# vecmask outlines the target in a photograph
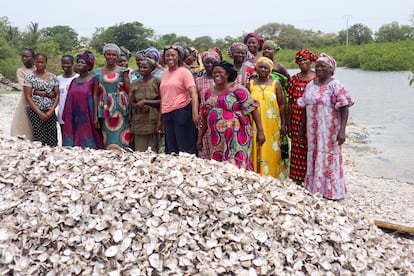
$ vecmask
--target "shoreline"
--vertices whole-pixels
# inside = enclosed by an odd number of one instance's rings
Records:
[[[410,181],[394,178],[387,178],[370,176],[358,169],[358,159],[371,156],[380,152],[366,142],[369,137],[368,130],[350,121],[347,127],[347,139],[343,147],[345,177],[348,185],[348,194],[346,198],[338,202],[339,204],[358,209],[371,220],[377,219],[399,224],[408,225],[414,221],[414,206],[407,195],[414,195],[414,183]],[[10,138],[10,126],[14,110],[21,93],[12,93],[10,94],[0,94],[0,108],[2,112],[0,116],[1,123],[0,128],[0,137]]]

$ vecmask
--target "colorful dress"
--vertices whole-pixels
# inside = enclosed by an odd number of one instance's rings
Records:
[[[238,69],[238,73],[235,83],[242,85],[246,88],[248,84],[253,74],[254,74],[255,70],[254,66],[248,65],[245,63],[243,63],[243,64],[239,70]]]
[[[128,119],[128,111],[129,101],[128,96],[124,89],[123,80],[123,72],[129,70],[123,67],[119,67],[116,73],[104,76],[101,68],[95,69],[94,71],[99,83],[98,119],[99,118],[102,131],[104,146],[105,149],[118,149],[122,148],[128,150],[130,150],[129,146],[131,138]]]
[[[290,173],[289,177],[295,182],[304,182],[305,178],[307,163],[307,146],[306,139],[299,141],[299,132],[301,124],[301,117],[304,109],[298,105],[297,100],[302,97],[306,86],[311,80],[302,80],[297,73],[296,75],[292,76],[289,84],[288,85],[287,91],[289,102],[291,105],[291,112],[292,112],[290,121],[291,127],[291,148],[290,169]]]
[[[144,112],[139,109],[133,109],[131,131],[134,135],[134,141],[135,150],[140,151],[146,151],[150,146],[152,151],[158,152],[161,145],[159,145],[159,135],[156,131],[157,124],[159,113],[159,108],[150,106],[148,106],[149,110],[148,112]],[[160,79],[155,77],[151,83],[144,83],[142,79],[135,80],[131,85],[131,89],[133,96],[133,101],[138,102],[142,100],[160,100]]]
[[[62,141],[62,146],[79,146],[85,148],[102,149],[103,145],[102,136],[99,130],[96,129],[93,122],[94,114],[93,91],[94,91],[95,77],[90,80],[85,82],[79,82],[78,79],[74,79],[69,86],[64,108],[62,113],[62,117],[65,126],[63,130]]]
[[[214,85],[214,81],[212,78],[208,78],[205,74],[195,79],[195,82],[199,97],[200,103],[200,105],[205,104],[206,93],[208,89]],[[209,135],[204,135],[202,139],[202,149],[198,151],[197,155],[198,155],[199,158],[206,159],[210,159],[211,156],[210,151],[210,137],[207,136]]]
[[[56,121],[57,123],[57,117],[55,113],[45,122],[41,120],[38,114],[29,106],[27,108],[27,113],[32,126],[33,132],[33,140],[42,142],[44,144],[51,146],[57,146],[58,141],[57,130]],[[25,79],[24,84],[25,87],[30,87],[34,90],[43,91],[47,93],[53,93],[54,87],[59,85],[57,78],[54,74],[50,73],[49,79],[43,79],[34,73],[30,73]],[[52,107],[56,98],[45,97],[33,94],[32,99],[34,103],[39,109],[45,113],[47,113]]]
[[[319,193],[329,199],[340,199],[345,197],[347,190],[343,169],[342,146],[338,145],[337,136],[341,125],[340,108],[353,105],[352,99],[341,83],[337,80],[333,80],[327,84],[318,87],[312,80],[306,87],[303,97],[299,98],[297,102],[300,107],[306,107],[307,122],[306,126],[307,130],[308,151],[307,160],[307,170],[305,180],[305,188],[312,193]]]
[[[254,171],[251,158],[251,146],[253,137],[249,114],[257,108],[259,103],[252,98],[249,92],[245,88],[239,87],[234,90],[230,90],[226,91],[220,95],[216,95],[212,94],[211,89],[207,90],[206,95],[206,103],[201,105],[201,117],[207,119],[208,130],[206,134],[210,137],[211,141],[211,159],[218,161],[228,161],[234,164],[239,168],[244,168],[248,170]]]
[[[250,92],[253,98],[260,103],[259,110],[263,128],[266,139],[265,143],[260,148],[260,153],[258,148],[257,143],[253,143],[252,150],[252,158],[255,171],[263,175],[268,175],[282,179],[286,178],[286,168],[282,160],[280,147],[281,143],[280,135],[281,121],[279,107],[277,99],[275,86],[277,81],[273,80],[271,85],[264,85],[266,86],[255,84],[255,80],[250,80]],[[253,141],[256,141],[256,131],[254,131],[254,136]]]

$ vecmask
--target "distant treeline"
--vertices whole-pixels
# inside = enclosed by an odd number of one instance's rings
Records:
[[[222,50],[224,58],[228,59],[226,52],[233,42],[242,42],[244,35],[233,37],[229,36],[214,40],[208,36],[203,36],[192,39],[172,33],[159,36],[150,28],[145,27],[140,22],[122,23],[106,28],[98,28],[91,38],[79,37],[76,31],[69,26],[56,26],[44,28],[40,28],[38,23],[31,22],[26,31],[20,32],[17,27],[11,25],[7,17],[0,17],[0,73],[6,77],[13,80],[15,76],[16,69],[21,66],[20,55],[23,48],[30,48],[48,55],[48,69],[57,74],[61,73],[60,58],[63,54],[70,54],[74,55],[86,49],[92,50],[96,56],[96,66],[101,66],[105,63],[101,54],[104,43],[112,42],[125,47],[133,53],[153,45],[161,50],[164,46],[176,42],[184,42],[196,48],[201,52],[212,47],[218,47]],[[396,22],[382,25],[379,30],[374,33],[367,26],[360,24],[354,24],[346,30],[341,30],[336,34],[317,31],[296,29],[294,26],[276,23],[270,23],[257,28],[254,32],[260,35],[266,40],[272,40],[278,43],[283,49],[276,54],[276,59],[288,68],[297,68],[294,59],[296,51],[302,48],[308,48],[317,53],[325,52],[335,57],[339,66],[366,70],[385,71],[414,71],[414,26],[400,25]],[[130,66],[136,68],[135,60],[131,59]]]

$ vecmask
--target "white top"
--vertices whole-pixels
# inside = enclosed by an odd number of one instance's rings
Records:
[[[60,94],[58,110],[58,120],[59,124],[64,124],[64,122],[62,119],[62,115],[65,104],[66,99],[68,90],[70,84],[73,79],[79,76],[80,75],[76,73],[73,77],[67,78],[66,78],[62,75],[57,76],[59,83],[59,90]]]

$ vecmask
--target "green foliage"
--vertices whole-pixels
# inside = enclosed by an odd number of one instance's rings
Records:
[[[19,57],[15,49],[9,45],[5,38],[0,35],[0,73],[7,78],[10,79],[14,80],[15,78],[17,66],[19,63]]]
[[[403,25],[400,26],[397,22],[393,22],[390,24],[386,24],[380,27],[378,31],[375,33],[376,41],[379,42],[391,42],[404,40],[414,36],[414,27]]]
[[[102,28],[98,29],[93,36],[90,45],[97,51],[102,51],[103,46],[107,43],[115,43],[120,46],[124,46],[133,53],[141,49],[145,49],[153,43],[149,40],[154,34],[153,30],[149,28],[146,28],[139,22],[136,21],[131,23],[123,23],[107,28],[108,29]]]
[[[78,35],[76,31],[72,28],[68,26],[57,25],[59,26],[50,27],[42,29],[40,33],[41,33],[41,39],[42,41],[47,40],[52,40],[56,42],[59,48],[60,52],[64,53],[69,51],[77,47],[78,43]]]

